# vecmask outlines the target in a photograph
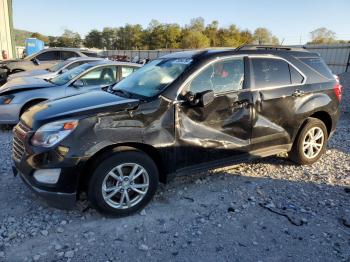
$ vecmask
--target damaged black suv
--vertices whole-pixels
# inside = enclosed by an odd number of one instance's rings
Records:
[[[32,189],[57,206],[68,206],[74,203],[79,192],[86,191],[90,202],[101,211],[116,215],[126,215],[141,209],[151,200],[156,191],[159,182],[167,182],[174,174],[221,166],[286,152],[293,161],[300,164],[311,164],[318,160],[325,150],[328,139],[334,131],[339,117],[339,107],[342,87],[318,54],[301,49],[278,46],[246,46],[230,50],[205,50],[174,53],[154,60],[106,91],[90,92],[46,102],[36,105],[23,114],[20,122],[14,129],[13,151],[14,169]]]

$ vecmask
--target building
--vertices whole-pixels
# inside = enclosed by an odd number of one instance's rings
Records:
[[[14,32],[13,28],[12,7],[12,0],[0,0],[0,60],[7,59],[15,58],[15,51]]]

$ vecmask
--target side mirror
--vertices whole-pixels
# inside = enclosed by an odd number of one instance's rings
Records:
[[[185,101],[189,103],[191,106],[195,106],[204,107],[214,101],[214,93],[212,90],[208,90],[206,91],[205,91],[198,93],[195,94],[191,92],[187,92],[184,97]]]
[[[65,68],[61,70],[59,74],[62,74],[68,71],[70,71],[66,68]]]
[[[77,80],[72,84],[74,86],[72,87],[79,88],[80,88],[84,86],[84,84],[82,80],[79,79]]]
[[[40,61],[36,58],[33,58],[31,61],[36,65],[40,65]]]

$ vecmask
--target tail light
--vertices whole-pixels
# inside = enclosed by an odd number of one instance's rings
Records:
[[[341,102],[342,94],[342,85],[340,84],[339,77],[336,75],[334,75],[334,76],[336,80],[336,82],[333,89],[334,89],[335,94],[339,102],[340,100]]]

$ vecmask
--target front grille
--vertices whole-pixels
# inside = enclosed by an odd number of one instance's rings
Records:
[[[25,124],[21,122],[14,128],[13,137],[13,156],[14,160],[19,161],[20,161],[25,152],[25,148],[24,141],[27,134],[30,130],[30,128],[25,125]]]

